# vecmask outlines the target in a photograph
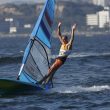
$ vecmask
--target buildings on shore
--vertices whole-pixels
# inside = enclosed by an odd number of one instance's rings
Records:
[[[105,4],[105,0],[92,0],[92,3],[99,6],[103,6],[104,8]]]
[[[26,33],[30,32],[32,28],[32,24],[27,22],[25,22],[21,19],[16,18],[18,19],[16,19],[12,17],[7,17],[5,18],[4,18],[3,22],[0,23],[0,33],[11,33],[9,34],[18,33]]]
[[[110,27],[110,19],[109,8],[104,8],[106,9],[93,14],[90,14],[86,15],[86,20],[87,26],[95,27],[100,28]]]
[[[110,24],[110,22],[109,11],[105,10],[101,11],[99,11],[98,14],[98,16],[99,28],[103,28],[109,26]]]
[[[108,4],[108,0],[91,0],[91,3],[95,5],[101,6],[105,9],[96,13],[91,14],[87,14],[86,17],[86,22],[87,26],[90,26],[92,28],[96,27],[99,28],[110,28],[110,8],[106,6],[108,5],[107,2]]]

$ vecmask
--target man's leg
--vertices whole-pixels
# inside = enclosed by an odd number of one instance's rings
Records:
[[[48,72],[48,74],[50,74],[57,71],[63,64],[63,63],[60,59],[56,59],[52,66],[50,68]]]
[[[50,68],[48,72],[48,77],[45,82],[47,83],[50,79],[51,81],[55,73],[63,64],[63,63],[60,59],[56,59],[52,66]]]
[[[60,59],[56,59],[54,63],[52,65],[48,71],[48,75],[43,78],[39,83],[43,83],[42,82],[46,83],[53,78],[53,77],[55,73],[59,68],[59,67],[63,65],[63,63]]]

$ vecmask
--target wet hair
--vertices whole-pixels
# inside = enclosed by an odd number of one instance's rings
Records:
[[[63,35],[63,38],[66,40],[68,40],[68,37],[65,35]]]

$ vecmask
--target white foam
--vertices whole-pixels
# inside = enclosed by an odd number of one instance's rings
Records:
[[[90,57],[94,56],[93,57],[103,56],[107,56],[110,55],[109,51],[107,54],[107,52],[103,53],[88,53],[82,52],[80,53],[71,53],[68,58],[79,58]],[[52,55],[51,58],[55,58],[59,55]]]
[[[70,87],[58,88],[54,88],[53,91],[59,93],[67,93],[68,94],[73,93],[86,92],[96,92],[106,90],[110,90],[110,86],[109,85],[95,86],[95,85],[91,87],[86,87],[78,86],[74,87],[76,86]]]

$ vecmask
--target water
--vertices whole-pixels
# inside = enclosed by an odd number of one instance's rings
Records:
[[[76,36],[75,39],[73,52],[72,53],[67,60],[67,62],[59,69],[55,75],[54,80],[54,88],[49,90],[49,91],[40,92],[35,94],[28,95],[10,96],[1,96],[0,99],[0,110],[54,110],[110,110],[110,45],[109,40],[110,42],[110,37],[108,36],[83,37],[80,37]],[[0,38],[0,77],[3,78],[10,78],[15,79],[19,71],[19,70],[21,63],[23,52],[26,46],[28,41],[28,37],[19,37],[13,38],[15,37],[11,38]],[[60,42],[56,39],[53,39],[53,49],[52,47],[53,58],[57,55],[59,47],[58,43]]]

